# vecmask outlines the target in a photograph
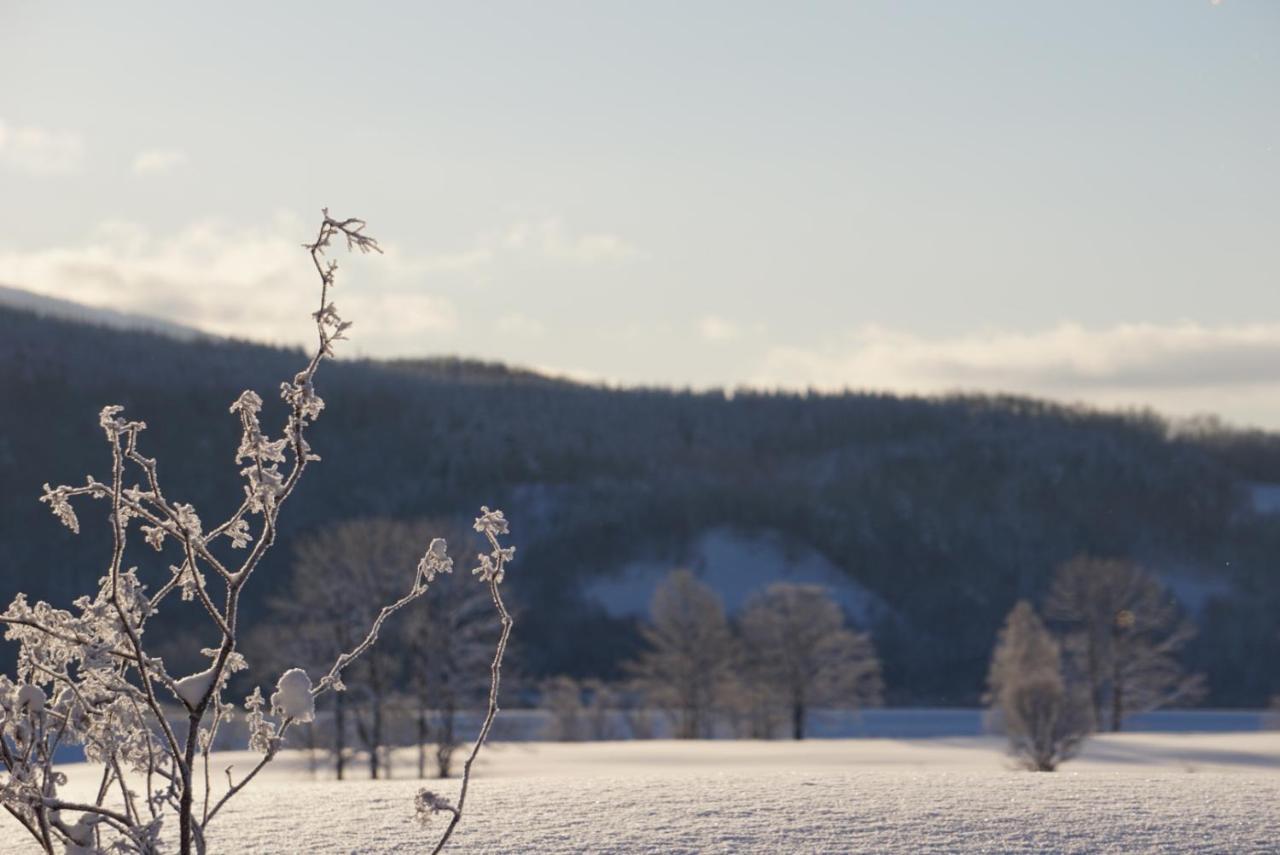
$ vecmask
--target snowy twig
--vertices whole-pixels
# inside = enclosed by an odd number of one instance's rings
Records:
[[[485,718],[464,764],[462,780],[456,807],[426,791],[419,792],[420,813],[424,804],[433,812],[446,809],[452,815],[448,825],[432,851],[434,855],[444,848],[462,817],[471,777],[472,767],[488,737],[498,711],[502,663],[514,622],[504,603],[499,587],[505,575],[505,565],[514,555],[514,547],[502,547],[496,536],[509,532],[507,522],[501,511],[491,511],[482,507],[482,516],[476,520],[475,528],[483,533],[491,545],[491,553],[481,556],[481,564],[474,572],[487,584],[489,593],[500,619],[501,630],[490,667],[490,684]]]

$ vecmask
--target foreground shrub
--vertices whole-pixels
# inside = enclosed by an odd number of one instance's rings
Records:
[[[307,365],[280,388],[288,413],[280,438],[269,438],[259,419],[264,400],[248,389],[229,407],[243,431],[234,459],[244,480],[244,499],[229,518],[212,526],[162,488],[158,460],[145,456],[139,444],[145,423],[123,418],[121,406],[105,406],[99,420],[111,450],[111,477],[77,486],[46,487],[42,501],[75,533],[80,524],[71,499],[94,499],[108,504],[112,538],[110,554],[97,590],[76,600],[72,611],[18,596],[0,617],[7,639],[18,643],[17,676],[0,676],[0,803],[47,853],[157,852],[174,821],[181,853],[207,851],[209,823],[276,755],[292,725],[312,721],[318,697],[343,690],[342,672],[373,646],[387,617],[425,594],[438,575],[453,570],[443,539],[431,539],[415,568],[406,568],[403,592],[374,613],[368,626],[320,672],[317,682],[302,668],[285,669],[268,700],[257,687],[243,703],[251,747],[263,756],[240,780],[211,774],[211,750],[220,725],[237,713],[223,697],[230,676],[248,666],[238,646],[246,627],[239,614],[243,591],[276,539],[278,514],[310,464],[318,460],[305,435],[325,407],[312,384],[320,367],[349,327],[330,299],[338,266],[323,256],[335,237],[361,253],[381,252],[359,219],[335,220],[326,211],[315,241],[306,246],[320,279],[320,304],[313,314],[319,342]],[[502,627],[491,664],[487,714],[466,763],[457,804],[430,792],[418,793],[418,815],[446,814],[450,819],[434,850],[440,851],[461,819],[472,764],[496,716],[501,665],[512,623],[498,589],[514,550],[498,541],[509,530],[502,512],[484,509],[474,525],[490,545],[473,572],[485,586]],[[197,648],[210,662],[206,668],[184,676],[171,675],[146,636],[148,620],[175,600],[189,602],[207,623],[188,627],[173,642]],[[60,746],[82,744],[88,761],[102,768],[94,801],[69,802],[58,795],[67,779],[53,762]],[[174,556],[167,575],[150,583],[124,560],[131,535],[156,551]],[[208,631],[217,641],[202,649],[195,638]],[[166,710],[177,702],[183,712],[176,724]]]

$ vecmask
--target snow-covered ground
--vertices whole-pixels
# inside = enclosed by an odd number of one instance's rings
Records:
[[[718,741],[701,742],[499,743],[487,748],[452,851],[568,853],[821,852],[927,853],[1162,852],[1280,853],[1280,732],[1186,734],[1136,733],[1095,737],[1082,756],[1051,775],[1013,770],[997,738],[812,740],[803,743]],[[414,823],[411,799],[422,783],[413,779],[329,781],[309,774],[305,755],[287,752],[210,828],[213,852],[296,853],[421,852],[432,836]],[[0,852],[27,851],[14,823],[0,823]],[[246,770],[254,756],[225,752],[218,763]],[[411,752],[397,758],[401,773],[413,767]],[[449,780],[438,790],[452,796],[458,782]]]

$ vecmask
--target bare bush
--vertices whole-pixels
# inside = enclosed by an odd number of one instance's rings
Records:
[[[407,568],[399,591],[321,672],[317,682],[301,667],[283,671],[269,700],[256,688],[243,704],[250,746],[263,756],[238,782],[226,769],[227,787],[214,788],[210,754],[220,725],[237,712],[223,697],[229,677],[248,666],[238,647],[246,627],[239,613],[242,593],[276,538],[278,514],[310,464],[319,460],[306,439],[307,430],[324,410],[313,384],[319,367],[348,328],[330,298],[338,265],[323,258],[334,238],[363,253],[381,251],[358,219],[335,220],[325,211],[317,236],[307,247],[321,282],[319,310],[314,313],[318,346],[302,370],[280,387],[288,413],[279,439],[268,438],[258,418],[264,401],[247,390],[230,406],[243,431],[234,459],[244,480],[244,499],[227,520],[208,526],[193,507],[162,489],[158,462],[139,448],[144,422],[123,419],[121,406],[104,407],[99,420],[111,450],[111,476],[103,482],[91,477],[81,486],[46,487],[42,500],[73,532],[80,529],[72,499],[96,499],[108,505],[113,543],[98,590],[75,601],[73,612],[20,596],[0,615],[7,639],[19,643],[16,680],[0,675],[0,803],[44,850],[157,853],[165,830],[176,821],[180,852],[206,852],[210,823],[278,753],[292,726],[313,720],[317,699],[344,689],[342,675],[374,646],[385,620],[424,594],[439,575],[452,570],[443,540],[432,540],[415,568]],[[512,622],[498,588],[514,551],[497,540],[508,531],[503,514],[484,508],[475,525],[491,546],[474,571],[487,590],[502,627],[491,664],[487,715],[471,752],[456,804],[424,790],[416,801],[420,816],[447,813],[451,817],[435,848],[439,852],[462,817],[471,766],[496,716],[501,664]],[[211,664],[187,676],[173,676],[144,640],[147,622],[160,609],[185,602],[205,623],[186,627],[181,641],[199,650],[202,633],[216,640],[202,651]],[[74,803],[58,795],[66,779],[53,762],[60,745],[82,743],[88,760],[102,768],[96,799]],[[151,586],[124,558],[131,533],[177,562]],[[180,704],[184,721],[176,727],[166,713],[173,702]]]
[[[1028,602],[1021,601],[1012,610],[999,634],[989,670],[987,701],[996,713],[1009,742],[1011,752],[1029,769],[1049,772],[1076,753],[1090,729],[1088,702],[1081,692],[1073,690],[1063,677],[1060,648]]]

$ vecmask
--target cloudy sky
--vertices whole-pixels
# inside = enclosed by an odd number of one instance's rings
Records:
[[[1105,405],[1151,405],[1176,415],[1215,411],[1235,422],[1280,427],[1280,5],[1272,0],[1153,0],[1149,2],[690,2],[61,4],[7,0],[0,7],[0,283],[87,303],[149,313],[217,332],[290,343],[307,337],[312,284],[301,248],[321,206],[366,218],[388,254],[346,262],[337,305],[356,324],[348,352],[374,356],[457,353],[623,383],[1026,392]]]

